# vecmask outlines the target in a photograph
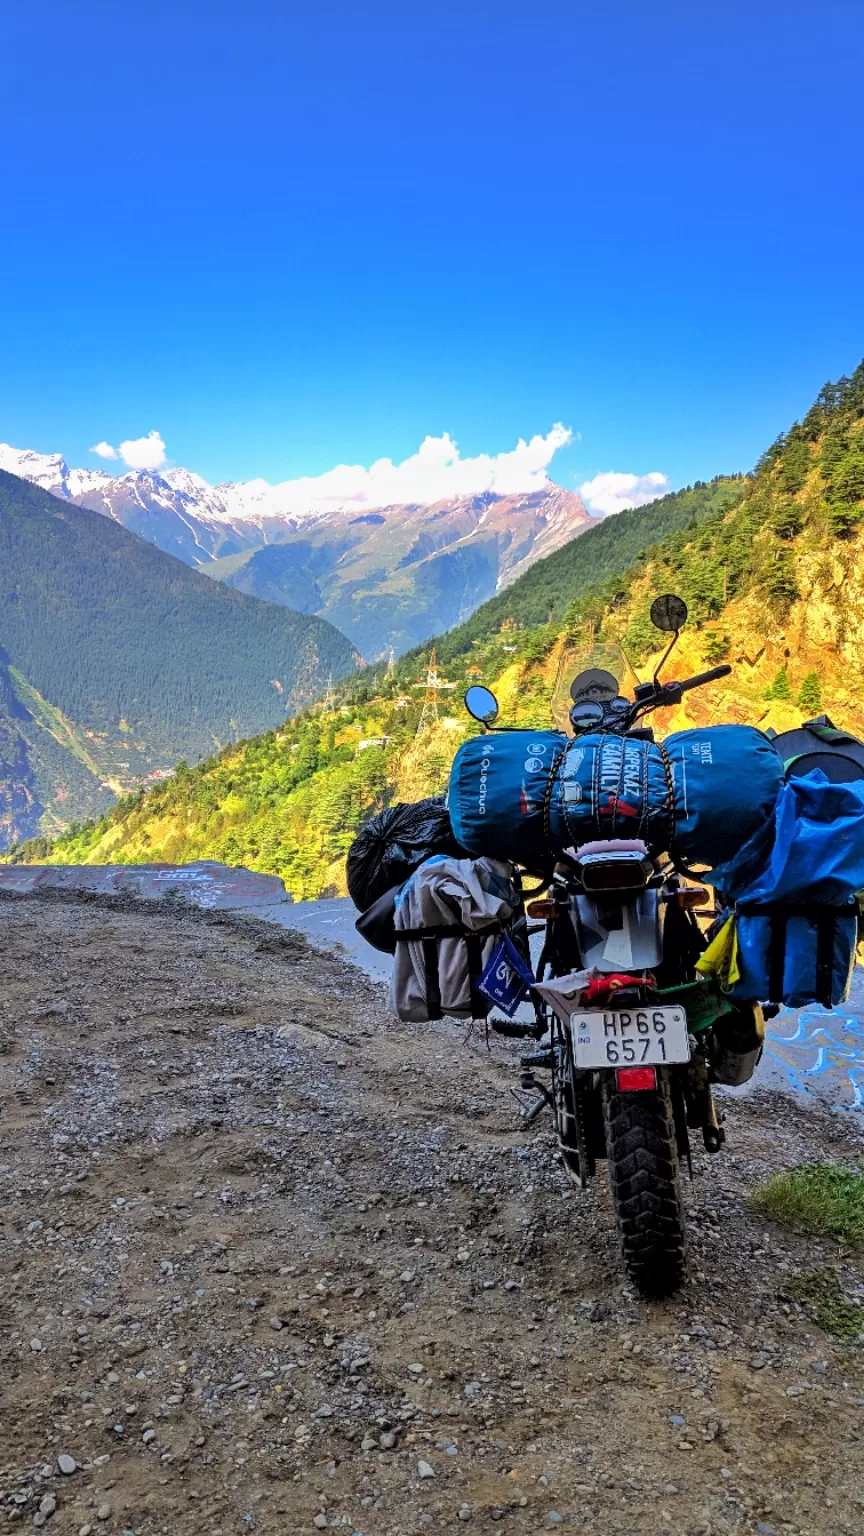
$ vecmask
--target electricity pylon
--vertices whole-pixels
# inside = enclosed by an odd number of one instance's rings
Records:
[[[425,683],[421,682],[414,686],[425,688],[423,706],[417,728],[417,735],[428,727],[437,723],[439,719],[439,691],[453,689],[456,685],[442,679],[438,670],[436,649],[432,648],[430,655]]]

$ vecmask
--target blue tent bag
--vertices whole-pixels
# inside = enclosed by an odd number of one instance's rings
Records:
[[[458,843],[473,855],[506,858],[529,865],[549,857],[550,849],[565,847],[569,840],[557,806],[551,805],[557,774],[569,738],[556,731],[513,731],[495,731],[469,738],[458,751],[452,765],[448,797],[451,824]]]
[[[662,743],[671,767],[675,798],[674,853],[688,864],[713,866],[732,857],[770,819],[784,776],[783,760],[768,737],[754,727],[743,725],[719,725],[673,733]]]
[[[587,735],[573,740],[558,732],[498,731],[471,738],[458,750],[451,772],[448,803],[453,831],[460,845],[476,856],[504,857],[530,865],[566,848],[601,838],[640,837],[665,849],[669,844],[670,829],[668,780],[659,748],[652,743],[613,735]]]
[[[732,996],[777,1002],[796,1007],[816,1002],[831,1007],[845,1000],[849,988],[857,938],[857,892],[864,890],[864,782],[834,784],[818,769],[801,778],[787,781],[778,797],[773,817],[733,859],[709,876],[722,902],[736,913],[739,977],[729,989]]]
[[[451,775],[448,804],[454,833],[460,845],[476,856],[506,857],[529,864],[595,839],[639,837],[657,851],[670,851],[689,864],[714,865],[740,848],[758,828],[768,823],[783,776],[783,762],[767,737],[748,726],[720,726],[675,733],[662,744],[611,734],[589,734],[572,739],[553,731],[497,731],[470,738],[457,752]],[[674,799],[674,815],[670,816],[670,783]]]
[[[669,848],[673,830],[668,776],[661,749],[654,743],[637,738],[607,734],[580,736],[568,743],[553,793],[557,824],[562,823],[566,833],[566,845],[579,846],[594,839],[641,838],[657,851]]]

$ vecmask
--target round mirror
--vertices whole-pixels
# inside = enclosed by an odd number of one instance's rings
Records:
[[[498,702],[491,690],[481,685],[471,685],[464,695],[464,701],[466,708],[471,716],[482,723],[489,724],[497,718],[498,712]]]
[[[664,594],[654,599],[650,611],[650,618],[653,625],[661,631],[677,633],[683,626],[686,621],[688,613],[687,605],[682,598],[674,594]]]
[[[591,728],[603,722],[605,714],[603,703],[586,700],[578,700],[573,706],[570,712],[570,721],[575,729]]]
[[[600,669],[589,669],[580,673],[573,681],[570,688],[571,699],[577,704],[585,700],[604,702],[615,698],[619,691],[619,684],[613,673]]]

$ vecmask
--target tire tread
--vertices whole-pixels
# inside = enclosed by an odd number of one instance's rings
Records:
[[[620,1092],[612,1074],[604,1078],[603,1099],[610,1182],[625,1269],[643,1294],[658,1296],[673,1293],[683,1282],[686,1259],[686,1243],[673,1112],[668,1077],[660,1077],[657,1090],[648,1092]]]

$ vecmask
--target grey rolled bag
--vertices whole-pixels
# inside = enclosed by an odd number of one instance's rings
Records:
[[[421,865],[397,894],[395,913],[395,956],[389,995],[391,1009],[405,1022],[426,1022],[447,1015],[471,1018],[485,1018],[492,1004],[475,986],[502,933],[521,912],[521,897],[511,864],[489,858],[461,859],[437,856]]]

